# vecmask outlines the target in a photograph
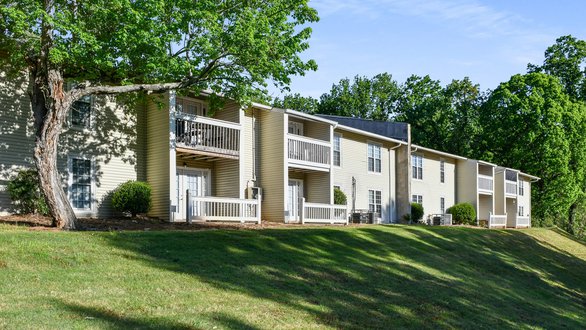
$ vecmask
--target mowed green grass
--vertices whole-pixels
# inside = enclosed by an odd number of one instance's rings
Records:
[[[409,226],[317,227],[261,230],[215,230],[192,232],[35,232],[4,225],[0,229],[0,328],[107,328],[204,329],[421,328],[586,328],[586,246],[557,231],[542,229],[520,230],[489,230]]]

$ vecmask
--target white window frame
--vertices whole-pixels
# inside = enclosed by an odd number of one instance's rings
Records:
[[[445,183],[445,161],[444,159],[440,159],[440,183]]]
[[[367,141],[367,172],[373,174],[382,174],[382,144],[371,141]],[[373,170],[371,171],[369,166],[371,157],[373,160]],[[375,150],[378,149],[378,154],[379,158],[376,158],[376,155]],[[377,172],[377,159],[378,160],[379,167]],[[370,152],[371,148],[372,146],[372,158]]]
[[[411,159],[412,165],[411,163],[412,169],[412,179],[419,180],[423,180],[423,156],[418,154],[413,154],[411,155]],[[417,163],[418,158],[420,160],[420,164]],[[418,170],[420,167],[421,171],[419,172]]]
[[[417,203],[423,205],[423,195],[412,194],[412,200],[411,198],[412,203]]]
[[[93,114],[94,116],[95,98],[91,95],[87,95],[81,99],[71,104],[68,115],[68,120],[69,128],[80,131],[86,131],[92,129],[94,121]],[[84,125],[74,124],[73,121],[73,115],[74,105],[78,102],[90,103],[89,104],[88,124]],[[83,98],[87,98],[89,100],[86,102],[82,101]]]
[[[299,122],[290,120],[288,122],[288,131],[287,129],[288,134],[293,134],[301,136],[304,136],[304,124],[303,122]],[[290,132],[291,127],[293,132]]]
[[[440,197],[440,210],[441,214],[445,214],[445,199],[444,197]]]
[[[201,116],[206,117],[208,113],[208,103],[202,100],[185,97],[176,97],[175,110],[177,112],[181,112],[181,113],[193,116]],[[194,105],[194,113],[188,112],[183,109],[186,105]]]
[[[519,189],[518,187],[518,195],[520,196],[524,196],[525,187],[524,186],[524,182],[523,180],[519,180],[518,185]]]
[[[376,212],[380,218],[382,215],[382,191],[377,189],[369,189],[368,192],[368,202],[369,212]],[[379,198],[378,203],[377,202],[377,193]],[[371,192],[372,194],[373,199],[371,201]]]
[[[333,165],[336,167],[341,167],[342,162],[341,161],[341,148],[342,134],[338,133],[334,133],[333,138],[333,147],[332,145],[333,153]],[[338,154],[338,164],[336,164],[336,151]],[[338,145],[337,143],[338,150],[336,150],[336,139],[338,140]]]
[[[68,199],[70,204],[74,211],[79,212],[93,212],[95,209],[96,191],[95,168],[95,161],[94,157],[86,156],[78,154],[73,154],[68,156],[67,167],[68,165]],[[75,159],[87,161],[90,161],[90,208],[78,208],[74,206],[73,201],[73,160]]]
[[[518,216],[523,217],[524,215],[524,206],[520,205],[518,207]]]

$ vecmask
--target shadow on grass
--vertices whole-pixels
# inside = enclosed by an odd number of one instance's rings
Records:
[[[320,228],[288,230],[124,233],[108,236],[110,244],[135,253],[149,265],[193,276],[220,289],[266,300],[312,315],[317,323],[338,328],[383,328],[406,327],[414,328],[491,327],[507,328],[530,327],[557,327],[586,328],[586,262],[569,254],[542,244],[522,231],[493,231],[462,228],[395,227],[379,226],[346,229]],[[218,322],[229,328],[252,328],[232,316]]]
[[[109,328],[142,329],[180,330],[197,329],[202,328],[184,324],[164,318],[150,318],[146,316],[138,318],[125,316],[112,310],[101,308],[91,307],[64,301],[63,300],[53,299],[52,304],[65,311],[71,312],[83,318],[87,327]],[[232,317],[223,313],[214,313],[208,316],[225,328],[232,329],[257,330],[258,329]]]

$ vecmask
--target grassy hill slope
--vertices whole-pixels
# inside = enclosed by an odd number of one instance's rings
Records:
[[[0,328],[141,328],[206,329],[393,328],[400,327],[423,328],[520,328],[547,327],[586,328],[586,246],[556,231],[541,229],[512,231],[403,226],[378,226],[251,230],[219,230],[192,232],[31,232],[4,225],[0,229]]]

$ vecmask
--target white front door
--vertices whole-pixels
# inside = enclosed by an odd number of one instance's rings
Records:
[[[209,170],[202,169],[178,168],[176,173],[177,194],[178,206],[176,218],[178,220],[185,220],[187,215],[187,191],[188,189],[191,196],[208,196],[210,191],[209,186],[210,182],[209,177]],[[192,215],[199,215],[199,210],[196,204],[192,205]]]
[[[296,179],[290,179],[288,186],[288,201],[287,205],[288,211],[288,221],[295,222],[300,221],[299,206],[299,199],[303,197],[303,181]]]

